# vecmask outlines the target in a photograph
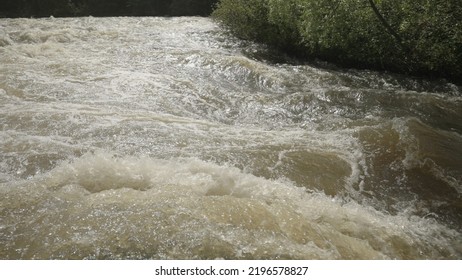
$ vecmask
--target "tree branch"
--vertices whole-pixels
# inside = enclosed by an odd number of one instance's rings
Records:
[[[393,36],[399,45],[402,49],[404,51],[409,54],[409,49],[405,46],[402,39],[398,33],[393,29],[380,12],[377,7],[373,0],[368,0],[369,3],[376,16],[385,28],[389,34],[390,33]]]

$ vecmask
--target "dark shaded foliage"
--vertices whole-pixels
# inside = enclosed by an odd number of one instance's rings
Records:
[[[57,17],[80,16],[168,16],[209,16],[218,0],[0,0],[0,17],[44,17],[53,16]]]

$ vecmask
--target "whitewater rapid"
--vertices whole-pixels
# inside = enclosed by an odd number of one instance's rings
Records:
[[[462,94],[459,86],[443,81],[434,82],[370,71],[344,70],[320,63],[308,65],[282,59],[263,47],[234,39],[209,18],[90,18],[0,19],[0,259],[460,259],[462,255]]]

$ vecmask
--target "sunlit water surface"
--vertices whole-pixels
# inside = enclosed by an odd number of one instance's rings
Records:
[[[0,259],[393,259],[462,259],[462,92],[460,87],[443,81],[432,82],[368,71],[338,70],[310,65],[281,63],[262,47],[231,38],[209,18],[132,18],[0,19]]]

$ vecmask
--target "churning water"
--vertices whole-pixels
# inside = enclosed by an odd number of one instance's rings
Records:
[[[274,62],[264,48],[230,38],[212,20],[205,18],[84,18],[50,19],[0,19],[0,259],[215,259],[461,259],[462,252],[462,89],[450,83],[425,81],[368,71],[351,71]]]

